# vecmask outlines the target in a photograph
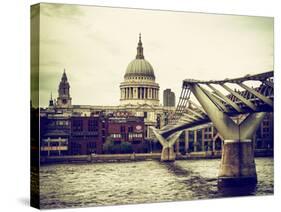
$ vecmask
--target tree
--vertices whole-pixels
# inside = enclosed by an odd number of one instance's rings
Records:
[[[122,142],[120,145],[120,153],[132,153],[133,151],[132,144],[127,142]]]
[[[115,144],[111,137],[107,137],[106,141],[103,145],[103,152],[107,154],[111,154],[124,153],[132,153],[133,151],[132,144],[127,142],[123,142],[120,144]]]
[[[114,153],[114,145],[113,141],[111,137],[107,137],[106,140],[106,141],[103,145],[103,152],[107,154],[111,154]]]

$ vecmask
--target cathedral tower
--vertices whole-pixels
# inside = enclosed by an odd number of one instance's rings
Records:
[[[134,60],[130,62],[127,67],[126,72],[124,76],[124,81],[121,83],[120,88],[121,93],[120,104],[123,105],[131,104],[134,105],[142,105],[146,104],[155,106],[159,105],[159,85],[155,81],[155,77],[153,68],[149,62],[144,58],[143,49],[141,38],[141,34],[139,34],[139,39],[137,49],[137,54]]]
[[[72,98],[70,96],[70,87],[66,74],[64,69],[64,71],[59,85],[58,94],[57,103],[57,107],[63,108],[67,108],[71,106],[71,100]]]

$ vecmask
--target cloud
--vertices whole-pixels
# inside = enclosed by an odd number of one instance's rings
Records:
[[[62,4],[57,4],[41,3],[40,6],[40,11],[42,15],[51,17],[55,18],[74,19],[80,18],[84,13],[82,12],[84,11],[79,8],[82,7],[78,5]]]
[[[42,3],[40,47],[40,79],[44,80],[41,85],[42,91],[42,105],[47,105],[50,91],[56,90],[64,67],[70,82],[72,99],[74,104],[109,105],[118,105],[120,94],[119,86],[122,81],[128,63],[135,58],[139,32],[141,32],[144,49],[144,55],[154,68],[157,83],[159,83],[161,91],[167,88],[172,88],[176,95],[180,92],[182,80],[188,78],[209,80],[236,77],[266,71],[273,69],[273,19],[266,17],[232,16],[196,13],[171,12],[115,8],[54,4],[48,4]],[[159,99],[162,100],[162,92]]]

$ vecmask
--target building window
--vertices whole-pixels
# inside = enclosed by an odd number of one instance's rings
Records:
[[[144,112],[144,118],[147,118],[147,112]]]
[[[83,121],[81,120],[73,120],[72,127],[74,132],[75,131],[83,131]]]
[[[189,131],[188,137],[189,135],[189,140],[192,140],[193,142],[194,138],[194,131]]]
[[[99,125],[98,120],[94,119],[91,119],[89,120],[88,121],[88,131],[98,131],[98,123]]]
[[[71,142],[71,153],[74,155],[79,155],[80,153],[81,148],[81,144],[73,142]]]
[[[59,146],[59,142],[50,142],[50,146]]]
[[[206,129],[205,127],[205,132],[211,132],[212,131],[211,127],[207,127]]]
[[[131,127],[128,127],[128,132],[130,132],[128,133],[133,132],[133,126],[129,126]]]
[[[267,120],[263,122],[263,126],[269,126],[269,120],[268,122]]]
[[[204,136],[205,139],[211,139],[212,137],[213,136],[209,133],[205,133]]]
[[[121,132],[125,132],[126,128],[125,130],[125,126],[121,126],[120,129]]]
[[[95,153],[96,149],[96,143],[94,142],[91,142],[87,143],[87,152],[88,154]]]
[[[116,139],[117,138],[121,138],[121,134],[111,134],[111,137]]]

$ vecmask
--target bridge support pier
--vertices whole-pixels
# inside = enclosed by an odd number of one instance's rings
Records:
[[[161,161],[166,162],[171,162],[175,161],[176,155],[174,149],[174,147],[173,146],[167,147],[163,146],[161,156]]]
[[[252,140],[253,136],[263,119],[266,113],[265,112],[253,113],[249,114],[241,123],[235,123],[229,116],[219,109],[215,103],[217,101],[211,96],[206,94],[205,90],[197,84],[192,84],[190,88],[192,92],[200,103],[217,129],[224,139],[221,162],[218,178],[218,187],[229,187],[249,185],[255,185],[257,182],[257,177],[254,159],[254,150]]]
[[[218,187],[233,187],[238,186],[255,185],[257,182],[257,177],[254,159],[254,151],[251,139],[245,139],[241,140],[237,139],[238,140],[224,140],[224,144],[222,152],[222,156],[218,178]]]
[[[161,161],[166,162],[171,162],[175,161],[176,155],[175,151],[174,150],[174,146],[173,146],[179,137],[181,135],[182,131],[177,132],[167,138],[165,138],[160,134],[158,130],[153,127],[151,127],[152,130],[157,139],[160,143],[162,146]]]

